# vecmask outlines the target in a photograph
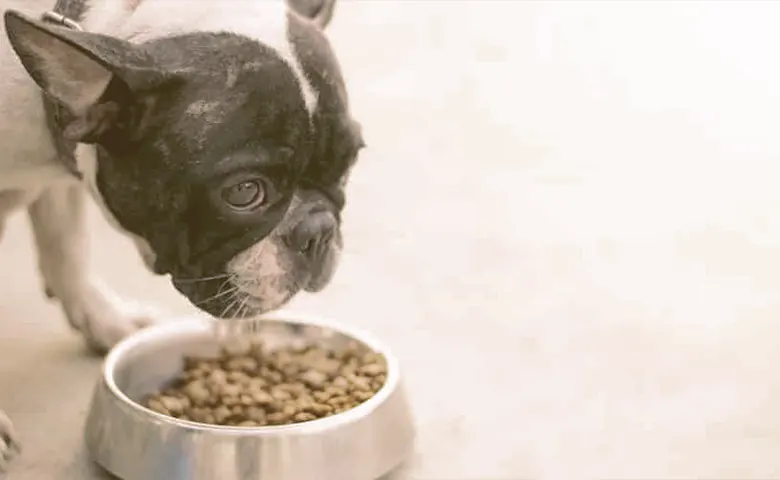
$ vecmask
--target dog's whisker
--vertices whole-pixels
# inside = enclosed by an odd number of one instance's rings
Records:
[[[217,275],[204,277],[188,279],[178,279],[177,282],[180,283],[196,283],[205,281],[209,281],[224,278],[230,279],[232,275],[231,273],[224,273]]]
[[[241,318],[245,312],[245,309],[248,309],[249,305],[250,295],[245,295],[237,313],[236,317]]]
[[[233,292],[233,294],[230,300],[230,302],[222,312],[219,317],[222,318],[226,318],[227,315],[230,310],[240,301],[238,297],[237,292]]]
[[[199,306],[215,300],[222,297],[226,295],[233,294],[238,290],[238,287],[233,287],[223,291],[218,291],[216,294],[195,303],[196,306]]]

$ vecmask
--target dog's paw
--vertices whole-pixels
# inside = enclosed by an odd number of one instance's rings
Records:
[[[127,301],[121,298],[115,293],[102,284],[93,283],[75,293],[66,297],[59,296],[65,314],[72,327],[82,333],[89,348],[95,352],[101,354],[105,353],[126,336],[138,330],[156,323],[162,318],[161,312],[153,307]]]
[[[2,410],[0,410],[0,474],[6,471],[11,461],[20,453],[21,449],[18,438],[14,430],[12,423]]]

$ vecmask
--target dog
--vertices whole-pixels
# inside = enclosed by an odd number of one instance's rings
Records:
[[[4,0],[4,35],[0,50],[0,224],[11,211],[26,207],[32,224],[45,293],[60,303],[65,316],[93,350],[105,352],[124,336],[155,321],[155,313],[120,297],[88,269],[84,211],[85,196],[90,195],[113,226],[133,240],[146,266],[157,275],[170,275],[173,286],[204,312],[220,320],[257,315],[280,307],[300,291],[319,292],[331,281],[342,248],[341,219],[349,174],[365,144],[360,123],[350,113],[347,91],[337,58],[324,33],[334,12],[334,0],[58,0],[55,14],[40,16],[51,7],[36,0]],[[19,449],[11,422],[0,411],[0,472]]]

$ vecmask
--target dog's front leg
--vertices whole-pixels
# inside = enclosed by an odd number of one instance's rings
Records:
[[[82,333],[89,347],[102,354],[128,334],[153,322],[157,312],[148,308],[127,303],[95,277],[89,268],[88,239],[85,218],[85,192],[79,184],[61,184],[48,189],[28,207],[38,252],[39,267],[48,296],[59,300],[71,326]]]

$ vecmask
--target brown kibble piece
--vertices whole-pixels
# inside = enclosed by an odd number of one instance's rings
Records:
[[[227,374],[224,370],[216,369],[211,371],[208,377],[208,382],[213,386],[221,386],[227,383]]]
[[[366,375],[373,377],[382,374],[386,372],[386,368],[378,363],[371,363],[362,366],[359,370],[360,373]]]
[[[223,405],[216,408],[213,413],[216,422],[220,424],[224,423],[231,414],[232,413],[229,407]]]
[[[318,389],[323,387],[327,379],[327,375],[317,370],[311,370],[307,371],[301,375],[301,380],[307,385],[312,388]]]
[[[339,388],[345,389],[349,387],[349,383],[346,378],[342,377],[344,376],[338,376],[340,377],[336,377],[332,383],[333,386]]]
[[[301,412],[296,414],[293,418],[294,421],[299,422],[305,422],[314,420],[318,417],[310,413],[306,412]]]
[[[292,404],[288,404],[283,406],[282,412],[287,418],[292,417],[297,414],[299,410],[295,405]]]
[[[249,407],[247,410],[247,417],[252,420],[256,422],[265,422],[267,417],[265,412],[262,408],[256,407]]]
[[[221,392],[223,396],[235,397],[239,397],[243,390],[241,386],[236,384],[226,384],[221,387]]]
[[[322,403],[326,402],[332,397],[332,393],[328,391],[321,391],[323,392],[318,391],[313,394],[314,398],[317,402]]]
[[[292,395],[288,392],[282,389],[274,388],[270,393],[273,399],[280,402],[284,402],[288,401],[292,399]]]
[[[158,400],[164,409],[168,411],[170,415],[177,416],[183,413],[183,407],[181,403],[178,399],[174,397],[164,396],[159,396]]]
[[[354,392],[353,397],[355,399],[361,402],[367,401],[368,399],[372,398],[374,394],[372,392],[362,391],[357,391],[359,392]]]
[[[275,425],[280,425],[287,422],[288,418],[290,418],[281,412],[278,412],[268,415],[267,420],[270,424]]]
[[[274,345],[267,349],[260,341],[240,340],[224,347],[221,357],[184,357],[184,372],[158,393],[147,397],[145,405],[158,413],[206,424],[255,427],[313,421],[347,411],[368,400],[383,387],[387,376],[387,363],[380,354],[366,350],[360,343],[352,342],[345,349],[335,350],[321,346],[303,343],[281,347]]]
[[[147,407],[156,412],[165,415],[170,415],[170,412],[165,408],[163,404],[159,399],[155,398],[150,398],[147,402]]]
[[[353,376],[350,380],[352,387],[352,391],[363,391],[363,392],[371,390],[370,381],[364,377],[357,376]]]
[[[231,371],[233,370],[227,372],[227,381],[233,384],[246,384],[249,382],[250,378],[246,372],[240,371]]]
[[[384,382],[376,380],[375,380],[371,382],[371,388],[374,392],[378,392],[384,386]]]
[[[272,404],[275,400],[268,392],[260,390],[261,391],[255,391],[250,394],[255,403],[259,405],[268,405]]]

